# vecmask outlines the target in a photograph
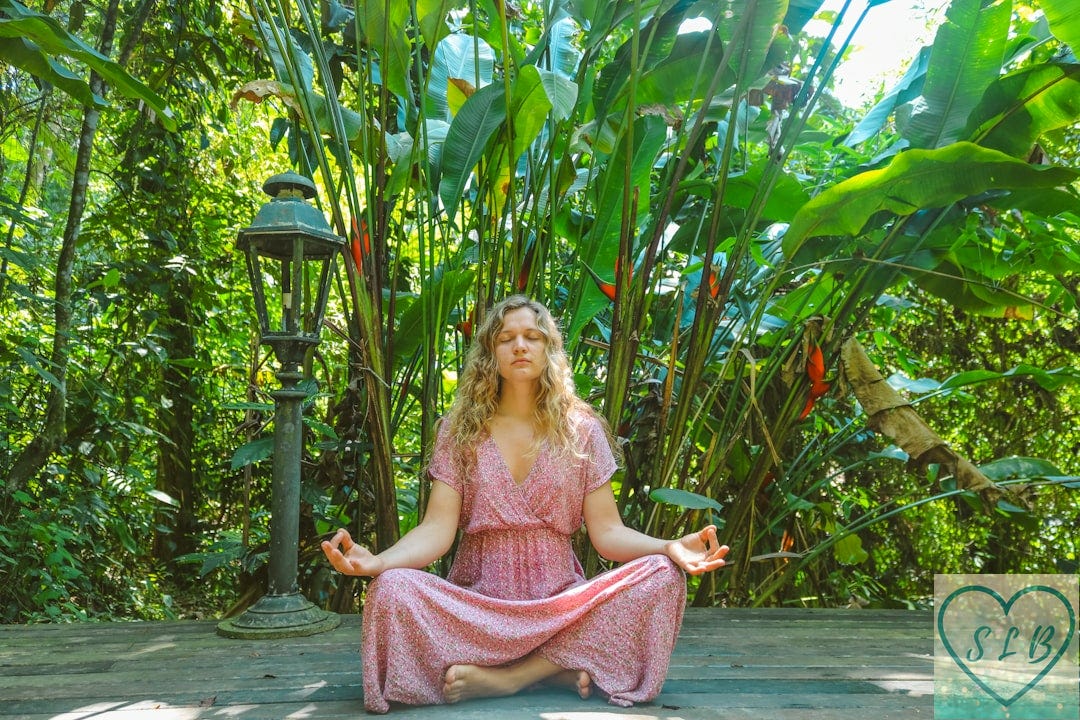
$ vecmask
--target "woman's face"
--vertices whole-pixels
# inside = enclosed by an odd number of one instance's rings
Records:
[[[536,313],[527,306],[508,311],[504,316],[502,326],[495,336],[495,355],[500,376],[506,381],[512,382],[525,381],[537,381],[547,365],[546,338],[538,326]]]

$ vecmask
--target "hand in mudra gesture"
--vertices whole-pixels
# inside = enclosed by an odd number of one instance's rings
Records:
[[[322,541],[321,546],[331,565],[340,572],[347,575],[360,576],[376,576],[383,570],[382,561],[370,551],[354,542],[347,530],[340,528],[329,541]]]
[[[679,539],[669,542],[665,548],[667,556],[690,575],[698,575],[717,569],[725,565],[724,558],[729,550],[728,546],[719,544],[717,537],[715,525],[709,525],[700,531],[689,534]]]

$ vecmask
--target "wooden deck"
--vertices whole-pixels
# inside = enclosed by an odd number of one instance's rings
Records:
[[[761,720],[894,720],[933,717],[933,629],[929,611],[690,609],[687,614],[662,694],[652,703],[626,709],[611,706],[597,697],[584,702],[569,692],[533,691],[510,698],[472,701],[453,706],[393,709],[388,717],[448,720],[693,720],[752,717]],[[316,636],[275,641],[232,640],[217,636],[214,622],[122,623],[0,627],[0,720],[200,720],[214,718],[244,720],[365,718],[360,682],[359,617],[346,617],[339,629]]]

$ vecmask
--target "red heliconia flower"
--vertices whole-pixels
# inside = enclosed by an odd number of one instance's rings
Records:
[[[707,276],[707,284],[710,296],[714,299],[718,297],[720,289],[720,279],[718,273],[713,270],[711,264]]]
[[[806,370],[807,376],[810,381],[810,393],[807,401],[800,415],[799,420],[805,419],[811,411],[817,399],[826,394],[832,385],[824,381],[825,373],[825,365],[822,352],[819,346],[814,345],[810,347],[806,363]]]
[[[790,552],[794,545],[794,539],[789,532],[785,529],[782,534],[780,552]]]
[[[607,282],[601,279],[596,272],[586,265],[586,269],[599,289],[607,298],[613,302],[615,301],[617,288],[616,284]],[[614,275],[617,281],[620,269],[620,263],[618,257],[615,262]]]
[[[363,274],[363,257],[371,255],[371,244],[367,224],[365,218],[361,217],[358,224],[357,218],[353,217],[351,221],[352,229],[352,236],[350,244],[350,248],[353,259],[359,273]]]
[[[468,319],[461,321],[456,324],[455,329],[462,333],[463,338],[467,341],[471,341],[473,334],[474,323],[476,310],[474,305],[473,309],[470,313]]]

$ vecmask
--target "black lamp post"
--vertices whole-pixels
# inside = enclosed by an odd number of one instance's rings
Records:
[[[268,592],[240,616],[219,623],[218,633],[227,637],[255,639],[306,636],[329,630],[341,623],[338,615],[319,609],[301,595],[297,587],[301,452],[302,448],[302,403],[308,394],[297,386],[302,377],[300,366],[308,349],[318,344],[337,254],[344,244],[344,239],[334,234],[321,213],[306,201],[315,195],[315,185],[308,179],[292,171],[270,177],[262,188],[273,200],[263,205],[250,226],[239,231],[237,245],[245,254],[260,327],[261,343],[271,346],[281,368],[275,375],[283,387],[272,394],[275,402],[271,532]]]

